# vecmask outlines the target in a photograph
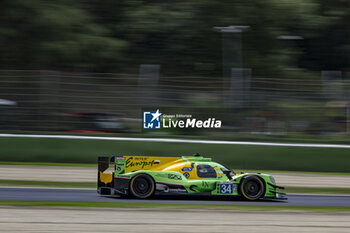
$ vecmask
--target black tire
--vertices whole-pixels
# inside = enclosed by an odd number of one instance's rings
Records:
[[[143,173],[135,175],[130,181],[129,186],[129,194],[134,197],[136,198],[143,199],[151,197],[154,194],[155,190],[155,182],[151,176]]]
[[[257,200],[265,195],[265,185],[263,181],[257,176],[253,175],[251,176],[247,176],[242,179],[240,185],[240,192],[243,198],[250,201],[254,201]]]

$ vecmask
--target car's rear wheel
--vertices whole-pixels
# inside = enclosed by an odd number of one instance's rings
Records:
[[[241,180],[240,187],[240,194],[241,192],[243,198],[247,200],[251,200],[252,201],[257,200],[265,195],[265,186],[262,180],[257,176],[246,176]]]
[[[155,189],[155,183],[152,177],[146,174],[136,174],[130,181],[129,186],[130,194],[134,197],[138,198],[143,199],[151,197],[154,193]]]

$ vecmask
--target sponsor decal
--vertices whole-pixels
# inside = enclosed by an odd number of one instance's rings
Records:
[[[155,160],[154,159],[153,164],[160,164],[160,160]]]
[[[209,185],[206,181],[202,181],[202,186],[206,188],[210,186]]]
[[[169,190],[168,188],[169,192],[187,192],[187,190],[186,189],[176,188],[169,188]]]
[[[193,167],[184,167],[183,166],[182,171],[192,171]]]
[[[168,174],[168,178],[171,179],[178,180],[182,180],[182,177],[180,175],[172,174]]]
[[[190,174],[187,172],[186,171],[183,175],[187,178],[189,178]]]
[[[137,161],[135,161],[134,157],[129,157],[126,161],[126,166],[127,168],[132,167],[139,167],[144,168],[146,166],[150,166],[152,167],[154,163],[154,160],[144,160],[140,159]]]
[[[117,167],[118,166],[124,166],[125,162],[125,158],[123,157],[116,157],[115,161],[116,159],[115,163],[116,162]]]

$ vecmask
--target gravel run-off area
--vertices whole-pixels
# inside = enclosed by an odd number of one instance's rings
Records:
[[[204,209],[198,210],[177,210],[113,208],[67,208],[23,207],[8,207],[2,206],[0,209],[0,232],[95,232],[152,232],[156,233],[179,232],[199,232],[203,233],[208,232],[279,232],[320,232],[341,232],[348,233],[350,230],[350,212],[321,212],[299,211],[275,211],[209,210]]]

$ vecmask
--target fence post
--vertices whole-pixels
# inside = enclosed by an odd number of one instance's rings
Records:
[[[247,107],[248,104],[250,99],[251,73],[251,69],[236,68],[232,68],[231,71],[231,75],[230,86],[229,95],[230,107],[234,107],[238,108]]]
[[[40,94],[39,99],[40,99],[38,108],[40,113],[39,120],[39,125],[37,125],[38,129],[40,128],[44,130],[49,130],[61,128],[58,117],[59,117],[59,94],[60,76],[60,72],[56,71],[44,70],[40,70]]]
[[[157,106],[157,104],[159,104],[157,100],[157,89],[159,81],[159,79],[160,65],[156,64],[141,64],[140,67],[139,78],[138,82],[140,98],[140,105],[144,107],[145,105],[150,106]]]
[[[325,98],[330,99],[339,99],[343,98],[343,94],[342,85],[343,85],[342,80],[342,72],[340,71],[321,71],[322,78],[323,84],[323,94]]]

